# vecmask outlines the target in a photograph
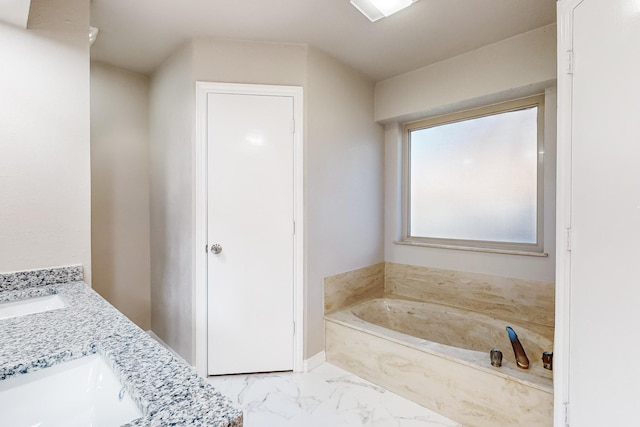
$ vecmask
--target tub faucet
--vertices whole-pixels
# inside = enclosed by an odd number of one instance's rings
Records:
[[[529,369],[529,361],[524,349],[521,344],[514,330],[509,326],[507,326],[506,329],[513,348],[517,366],[523,369]]]

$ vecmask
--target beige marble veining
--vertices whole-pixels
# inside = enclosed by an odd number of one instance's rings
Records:
[[[414,337],[454,347],[482,352],[486,356],[491,348],[502,349],[505,359],[514,358],[510,341],[505,328],[510,325],[515,329],[523,346],[529,357],[531,367],[539,367],[543,372],[541,359],[543,351],[553,351],[553,328],[545,327],[543,333],[533,330],[523,323],[516,324],[467,310],[436,304],[399,298],[374,298],[350,307],[349,312],[355,316],[369,323]]]
[[[424,351],[354,328],[327,319],[326,324],[326,352],[328,361],[385,388],[463,424],[467,427],[552,427],[553,399],[551,387],[532,386],[509,375],[505,375],[496,368],[496,372],[467,363],[461,363],[449,357],[444,357],[432,351]]]
[[[515,360],[507,334],[500,321],[477,313],[445,306],[412,300],[408,300],[404,297],[388,294],[383,298],[374,298],[325,316],[326,320],[418,350],[429,353],[483,370],[494,375],[509,377],[528,385],[550,392],[553,387],[552,372],[543,368],[540,351],[550,345],[549,336],[539,335],[525,327],[518,326],[522,336],[521,340],[530,358],[530,369],[524,370],[516,367]],[[504,354],[502,367],[496,368],[490,365],[489,351],[492,347],[501,349]],[[438,318],[451,317],[447,322],[431,322],[429,315]],[[452,329],[447,324],[456,324]],[[411,317],[415,320],[407,322]]]
[[[338,310],[363,300],[384,294],[384,279],[385,263],[379,263],[374,265],[324,278],[324,299],[325,314]]]
[[[554,305],[554,284],[548,283],[390,263],[384,263],[325,279],[326,348],[327,360],[370,381],[459,422],[468,427],[544,427],[553,425],[553,387],[552,372],[542,368],[541,352],[553,350]],[[505,330],[506,325],[512,326],[517,332],[531,363],[530,370],[516,368],[513,352]],[[504,356],[502,368],[490,366],[488,352],[492,348],[502,349]]]
[[[385,292],[408,296],[417,299],[465,309],[489,315],[509,321],[526,322],[549,327],[554,327],[555,288],[553,283],[531,281],[504,277],[398,264],[386,262],[385,267]]]

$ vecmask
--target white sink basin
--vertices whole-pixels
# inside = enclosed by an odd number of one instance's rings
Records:
[[[15,301],[3,303],[0,304],[0,320],[15,317],[63,308],[67,305],[64,299],[56,294],[46,296],[36,297]]]
[[[0,382],[0,426],[29,427],[104,427],[120,426],[142,416],[141,411],[125,391],[109,367],[99,355],[92,355],[27,374],[19,375]]]

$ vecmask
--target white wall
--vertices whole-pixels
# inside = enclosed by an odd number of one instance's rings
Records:
[[[0,271],[11,271],[49,266],[83,264],[87,283],[91,281],[90,214],[89,73],[89,49],[87,31],[89,24],[89,0],[38,0],[32,2],[29,31],[0,23],[0,95],[0,250]]]
[[[376,117],[387,122],[385,129],[385,260],[392,262],[533,280],[553,282],[555,275],[555,150],[556,138],[555,41],[555,26],[548,26],[433,65],[380,82],[376,86]],[[545,156],[544,249],[548,257],[521,256],[402,245],[394,244],[401,237],[401,123],[420,117],[444,113],[542,92],[544,87],[549,87],[545,92]]]
[[[377,83],[375,101],[376,105],[375,118],[381,122],[408,121],[496,102],[505,99],[511,99],[531,93],[538,93],[555,82],[556,76],[556,25],[552,24],[446,60]]]
[[[382,127],[373,121],[373,82],[319,50],[310,47],[306,93],[306,143],[305,164],[306,222],[307,244],[305,328],[306,337],[305,358],[324,350],[324,327],[323,278],[378,263],[383,261],[383,205],[384,151]]]
[[[324,299],[322,281],[325,277],[383,262],[384,166],[383,129],[373,121],[373,82],[318,49],[310,48],[309,54],[308,77],[306,91],[306,118],[307,128],[305,161],[306,179],[307,268],[305,317],[306,329],[305,358],[324,350]]]
[[[161,65],[151,77],[151,213],[151,330],[190,363],[195,363],[195,315],[194,311],[195,259],[193,255],[195,216],[193,187],[195,171],[193,167],[195,120],[195,84],[196,80],[222,82],[297,85],[301,85],[305,82],[306,47],[301,45],[222,41],[203,38],[190,41]]]
[[[323,296],[322,279],[327,276],[362,267],[382,261],[383,157],[382,130],[373,120],[373,83],[363,76],[318,50],[304,45],[195,39],[194,44],[194,74],[196,80],[222,82],[290,85],[303,86],[305,103],[305,223],[306,227],[305,322],[305,336],[304,357],[308,358],[324,350]]]
[[[192,159],[191,155],[195,105],[192,69],[192,47],[190,42],[165,61],[151,77],[150,96],[150,226],[151,290],[151,330],[187,361],[193,362],[193,315],[192,298],[193,270]]]
[[[202,38],[193,41],[170,59],[152,76],[151,103],[151,196],[152,330],[189,361],[193,361],[193,342],[194,322],[192,318],[193,272],[191,246],[193,241],[192,168],[194,115],[192,110],[195,81],[289,85],[304,87],[305,111],[305,207],[306,228],[305,331],[305,359],[324,349],[322,277],[382,261],[383,167],[383,148],[381,127],[373,122],[373,83],[364,77],[321,52],[304,45],[217,40]],[[182,193],[168,197],[169,191]]]
[[[92,251],[93,288],[125,315],[144,330],[150,329],[149,180],[149,77],[97,62],[91,62],[91,111]]]
[[[267,43],[200,38],[193,41],[194,80],[205,81],[231,83],[263,84],[303,86],[306,79],[306,64],[307,48],[305,44]]]

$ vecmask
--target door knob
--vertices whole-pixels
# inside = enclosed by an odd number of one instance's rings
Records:
[[[214,254],[220,254],[222,251],[222,246],[218,244],[213,244],[210,249],[211,253]]]

